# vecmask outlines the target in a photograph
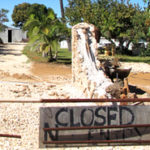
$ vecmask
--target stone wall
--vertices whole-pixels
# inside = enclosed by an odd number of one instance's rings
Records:
[[[90,24],[84,23],[79,23],[72,28],[72,68],[73,82],[78,85],[85,95],[85,98],[111,98],[111,96],[106,92],[106,88],[112,84],[112,82],[106,76],[102,70],[99,70],[100,66],[100,64],[97,58],[98,53],[97,49],[98,31],[95,26]]]

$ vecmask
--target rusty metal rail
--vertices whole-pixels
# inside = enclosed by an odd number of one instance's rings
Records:
[[[138,98],[140,99],[137,98],[135,99],[42,99],[41,102],[44,103],[58,103],[63,102],[70,103],[79,102],[77,103],[92,102],[150,102],[150,98]]]
[[[65,141],[62,140],[58,141],[43,141],[43,144],[91,144],[89,143],[94,144],[113,144],[118,143],[123,144],[127,143],[125,144],[150,144],[150,140],[63,140]],[[52,128],[43,128],[44,131],[48,131],[53,130],[57,131],[60,130],[78,130],[95,129],[109,129],[113,128],[111,129],[122,128],[135,128],[150,127],[150,124],[137,124],[133,125],[117,125],[101,126],[92,126],[76,127],[68,127]]]
[[[150,102],[150,98],[137,98],[135,99],[49,99],[33,100],[0,100],[0,103],[74,103],[79,102],[77,103],[92,102],[107,102],[105,103],[112,102],[131,102],[135,103],[136,102]]]
[[[102,126],[91,126],[77,127],[66,127],[52,128],[43,128],[44,131],[54,130],[58,131],[56,130],[78,130],[83,129],[81,130],[86,129],[84,130],[89,129],[105,129],[120,128],[139,128],[146,127],[150,127],[150,124],[134,124],[136,125],[130,124],[132,125],[116,125]]]
[[[13,138],[21,138],[21,136],[19,135],[5,134],[0,134],[0,137],[4,137]]]
[[[80,140],[76,141],[43,141],[43,144],[91,144],[89,143],[93,144],[98,143],[96,144],[100,143],[105,144],[103,143],[110,144],[118,143],[122,144],[127,143],[128,144],[132,143],[130,144],[149,144],[150,142],[150,140],[86,140],[78,141]]]

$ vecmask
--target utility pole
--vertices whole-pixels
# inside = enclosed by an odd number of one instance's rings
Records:
[[[58,0],[60,1],[60,5],[61,13],[62,21],[65,22],[64,10],[63,1],[64,0]]]
[[[64,11],[63,0],[59,0],[60,4],[61,13],[61,17],[63,24],[67,25],[66,24],[66,23]],[[68,44],[68,50],[71,51],[71,39],[68,35],[66,38],[66,40]]]

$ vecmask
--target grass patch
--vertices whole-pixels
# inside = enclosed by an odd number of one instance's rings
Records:
[[[23,55],[24,54],[32,61],[46,63],[50,62],[49,61],[49,57],[42,57],[42,53],[38,53],[34,51],[30,51],[28,47],[29,46],[26,46],[23,51]],[[68,49],[59,49],[58,51],[58,55],[57,60],[52,63],[60,63],[67,64],[71,64],[71,52],[68,51]]]
[[[45,63],[48,62],[48,57],[42,57],[42,54],[40,53],[38,53],[34,51],[30,51],[28,48],[28,46],[26,46],[23,51],[23,55],[24,54],[32,61]]]
[[[150,64],[150,56],[145,57],[139,56],[130,56],[122,55],[118,55],[115,57],[119,58],[120,61],[125,62],[142,62]]]
[[[71,64],[72,56],[71,57],[72,53],[69,51],[67,50],[69,49],[59,49],[58,52],[57,62],[56,60],[57,64],[58,63]]]
[[[120,60],[118,61],[125,62],[142,62],[150,64],[150,56],[148,57],[135,56],[119,55],[114,56]],[[32,51],[29,50],[28,47],[25,47],[23,51],[24,54],[32,61],[41,62],[45,63],[49,62],[49,58],[47,57],[42,57],[42,54]],[[52,63],[56,63],[69,64],[71,64],[72,59],[70,58],[72,58],[71,53],[71,52],[67,50],[69,49],[59,49],[58,51],[58,55],[57,60]],[[98,58],[101,59],[112,59],[115,57],[109,56],[99,55]]]
[[[150,56],[145,57],[139,56],[134,56],[120,55],[116,55],[115,57],[113,56],[109,56],[99,55],[98,57],[99,61],[101,59],[110,59],[117,58],[120,60],[118,61],[125,62],[142,62],[150,64]]]

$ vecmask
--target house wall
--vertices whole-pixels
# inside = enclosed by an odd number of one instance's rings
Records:
[[[68,45],[66,40],[64,40],[60,42],[60,48],[68,48]]]
[[[3,43],[8,43],[8,30],[4,30],[6,31],[0,32],[0,38],[2,39]]]
[[[21,30],[15,29],[17,30],[12,30],[12,42],[20,42],[23,40],[21,39],[26,39],[27,37],[27,32],[25,32]]]
[[[23,31],[20,29],[16,29],[9,28],[5,29],[5,31],[0,32],[0,38],[2,39],[3,43],[8,43],[8,30],[12,30],[12,42],[20,42],[23,40],[21,39],[26,39],[27,37],[27,31]]]

